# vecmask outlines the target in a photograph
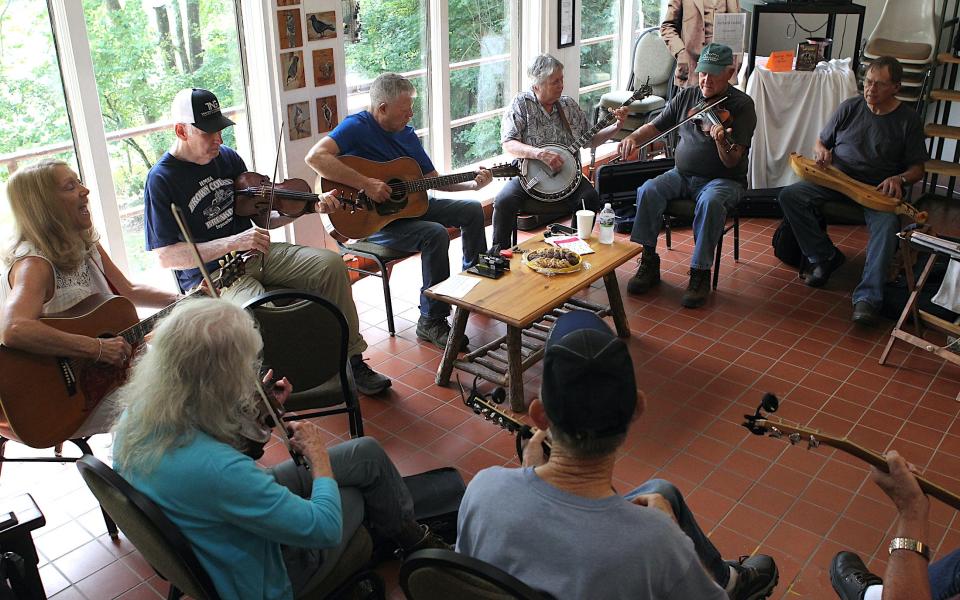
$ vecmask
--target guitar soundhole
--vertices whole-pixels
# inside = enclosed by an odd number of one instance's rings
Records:
[[[408,203],[407,195],[399,185],[393,192],[390,198],[387,201],[375,204],[377,213],[382,216],[390,215],[398,213],[405,209]],[[396,179],[385,182],[391,185],[402,184],[404,180]]]

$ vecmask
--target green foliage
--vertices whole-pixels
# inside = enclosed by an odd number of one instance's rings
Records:
[[[472,124],[458,128],[452,131],[452,142],[453,168],[458,168],[490,157],[501,153],[500,144],[500,117],[495,117],[482,120]]]
[[[616,32],[618,15],[616,11],[618,2],[614,0],[583,0],[581,14],[582,23],[581,30],[581,40],[610,34]]]

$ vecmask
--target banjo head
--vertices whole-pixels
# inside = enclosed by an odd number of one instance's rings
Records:
[[[564,160],[563,165],[560,170],[555,173],[543,162],[533,159],[524,159],[524,168],[519,181],[523,187],[532,197],[545,202],[553,202],[561,200],[570,195],[579,184],[581,172],[578,158],[571,154],[566,147],[555,145],[546,145],[541,147],[562,156]]]

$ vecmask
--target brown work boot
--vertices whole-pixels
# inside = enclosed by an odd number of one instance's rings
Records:
[[[703,305],[707,300],[710,290],[710,269],[697,269],[691,268],[688,287],[681,299],[681,305],[687,308],[697,308]]]
[[[418,524],[420,537],[415,543],[409,543],[405,546],[401,545],[396,552],[396,557],[402,560],[411,554],[420,550],[433,548],[436,549],[453,550],[452,546],[448,544],[440,537],[431,531],[426,524]]]
[[[637,273],[628,281],[627,290],[629,293],[639,295],[647,292],[652,286],[660,281],[660,259],[659,255],[654,253],[648,255],[645,251],[641,256],[639,267]]]

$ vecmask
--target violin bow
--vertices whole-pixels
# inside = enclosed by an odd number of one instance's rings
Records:
[[[712,109],[728,99],[729,95],[724,97],[698,110],[672,127],[653,138],[637,148],[636,150],[639,151],[659,140],[676,130],[684,124],[694,119],[703,113]],[[610,161],[610,163],[615,163],[623,161],[618,157]],[[630,161],[634,162],[638,161]]]
[[[275,166],[271,183],[266,220],[266,229],[270,230],[270,222],[272,215],[275,198],[275,192],[279,166],[279,161],[283,135],[284,120],[281,118],[280,131],[277,144]],[[264,256],[261,262],[261,271],[266,257]]]
[[[267,395],[262,382],[259,377],[255,377],[256,391],[269,416],[275,423],[281,441],[296,464],[305,468],[309,468],[302,456],[294,450],[291,444],[289,435],[280,416]],[[196,244],[184,223],[182,209],[175,204],[171,203],[171,210],[183,237],[191,251],[201,274],[208,287],[208,293],[215,298],[220,298],[219,291],[213,285],[211,276],[203,261]]]

